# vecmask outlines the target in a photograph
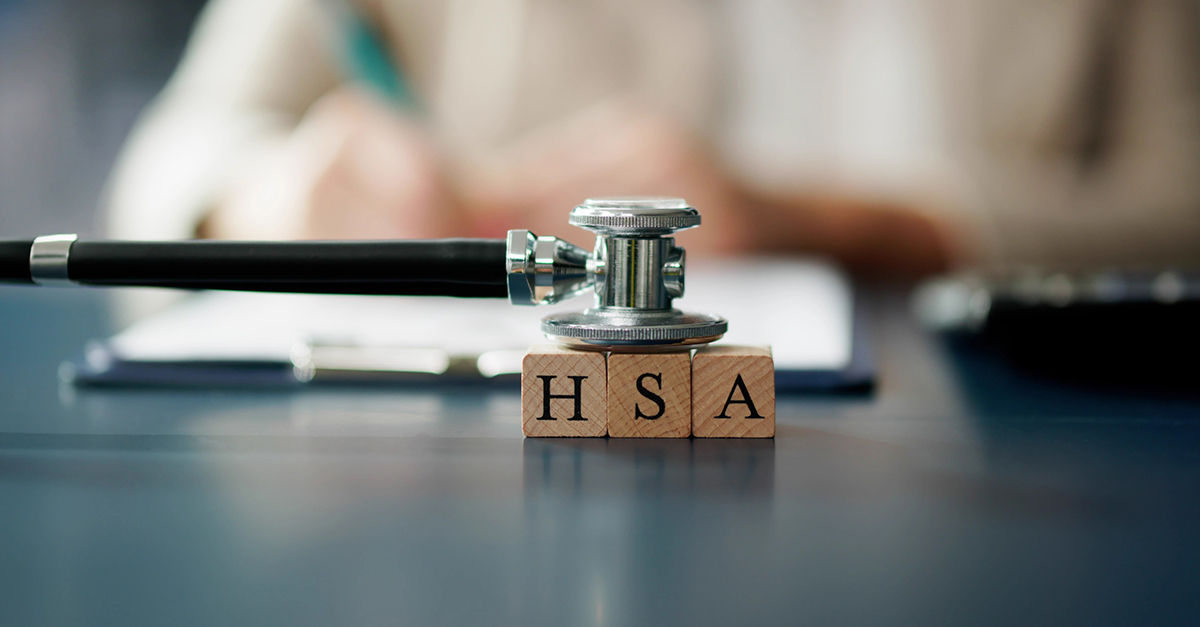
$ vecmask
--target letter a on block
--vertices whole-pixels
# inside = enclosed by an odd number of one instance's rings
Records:
[[[769,348],[738,346],[711,346],[697,351],[692,363],[693,433],[695,437],[751,438],[770,438],[775,436],[775,392],[773,359]]]
[[[606,391],[607,379],[606,362],[604,353],[572,350],[551,344],[535,344],[525,355],[522,365],[522,431],[527,437],[601,437],[607,434]]]
[[[687,438],[691,430],[691,385],[690,352],[636,354],[615,352],[609,355],[608,366],[609,377],[608,400],[609,436],[614,437],[657,438]]]

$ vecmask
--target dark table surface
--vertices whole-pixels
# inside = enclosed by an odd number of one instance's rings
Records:
[[[704,624],[1134,624],[1200,621],[1200,402],[1167,396],[1074,387],[1023,375],[986,350],[954,346],[916,330],[898,290],[874,290],[866,298],[882,375],[874,396],[779,398],[777,439],[766,441],[526,440],[520,434],[516,389],[340,387],[291,391],[77,389],[58,384],[55,369],[89,339],[110,333],[104,292],[0,287],[0,619],[2,625],[377,624],[565,625]]]

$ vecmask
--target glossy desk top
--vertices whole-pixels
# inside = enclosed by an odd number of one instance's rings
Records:
[[[987,624],[1195,622],[1200,615],[1200,402],[1071,389],[1020,376],[986,353],[954,350],[914,329],[897,294],[876,293],[869,298],[883,377],[874,397],[780,399],[775,441],[523,440],[516,390],[335,388],[300,391],[78,390],[58,385],[54,370],[87,339],[108,333],[100,291],[0,289],[0,623],[15,625],[163,625],[218,624],[359,625],[906,624]]]

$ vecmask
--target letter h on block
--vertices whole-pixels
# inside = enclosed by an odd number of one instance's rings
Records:
[[[607,370],[604,353],[572,350],[549,344],[536,344],[526,353],[522,366],[522,431],[527,437],[601,437],[607,434],[608,425],[606,404]]]

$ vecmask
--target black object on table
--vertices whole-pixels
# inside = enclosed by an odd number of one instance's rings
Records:
[[[918,290],[914,299],[916,312],[928,328],[950,333],[959,344],[977,343],[1005,355],[1015,367],[1046,377],[1097,387],[1190,394],[1200,399],[1200,297],[1200,271],[1166,270],[1134,270],[1076,274],[1026,270],[995,276],[970,274],[931,281]]]

